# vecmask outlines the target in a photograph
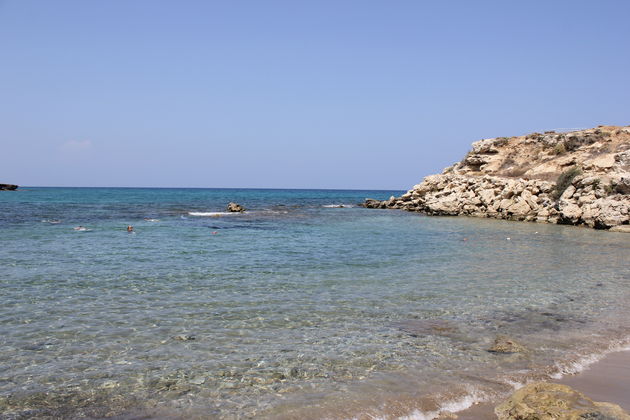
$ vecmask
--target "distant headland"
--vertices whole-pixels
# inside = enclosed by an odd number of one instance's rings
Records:
[[[5,191],[9,191],[16,190],[18,187],[18,185],[10,184],[0,184],[0,191],[5,190]]]
[[[551,131],[520,136],[491,138],[475,142],[463,160],[443,170],[441,174],[428,176],[402,196],[383,201],[367,199],[363,205],[369,208],[388,208],[422,212],[431,215],[457,215],[587,226],[591,228],[630,232],[630,126],[600,126],[596,128],[562,133]]]

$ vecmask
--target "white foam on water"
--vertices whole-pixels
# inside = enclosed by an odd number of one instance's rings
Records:
[[[436,410],[428,411],[422,411],[417,409],[413,411],[408,415],[397,417],[398,420],[434,420],[446,413],[454,413],[465,410],[476,404],[486,401],[488,397],[482,393],[472,389],[469,393],[459,398],[448,400],[440,404]],[[392,418],[389,416],[371,416],[369,417],[375,420],[386,420]],[[356,417],[350,420],[358,420],[358,418]]]
[[[549,374],[549,378],[557,380],[567,375],[571,375],[579,373],[585,370],[590,366],[606,357],[609,354],[622,351],[630,351],[630,336],[625,339],[613,341],[610,346],[601,352],[581,357],[574,360],[556,363],[553,367],[554,373]],[[456,399],[448,400],[440,404],[436,410],[428,411],[413,410],[409,415],[398,417],[398,420],[434,420],[446,413],[456,413],[467,409],[476,404],[482,403],[490,400],[489,396],[474,389],[470,389],[468,394]],[[512,379],[504,379],[501,381],[517,390],[532,382],[532,380],[519,381]],[[374,420],[385,420],[390,417],[373,416]]]
[[[414,410],[408,415],[397,417],[398,420],[435,420],[447,413],[455,413],[466,410],[476,404],[486,402],[491,400],[490,396],[471,387],[468,388],[468,393],[458,398],[447,400],[439,404],[437,409],[429,411]],[[590,366],[606,357],[609,354],[622,351],[630,351],[630,336],[622,340],[616,340],[610,344],[610,346],[601,352],[577,358],[573,360],[561,362],[558,362],[551,368],[556,372],[547,374],[550,379],[559,379],[567,375],[571,375],[579,373],[585,370]],[[540,381],[542,379],[527,379],[520,381],[513,378],[504,378],[500,381],[512,387],[515,391],[532,382]],[[386,420],[392,417],[385,415],[383,416],[369,416],[375,420]],[[347,420],[357,420],[364,417],[355,417]],[[524,375],[527,372],[519,372]]]
[[[239,214],[241,213],[231,212],[188,212],[188,215],[192,216],[205,217],[219,217],[229,215],[234,215]]]
[[[585,370],[595,363],[601,360],[611,353],[623,351],[630,351],[630,337],[624,340],[616,341],[611,344],[610,347],[599,353],[585,356],[566,362],[556,363],[554,367],[557,372],[550,374],[550,377],[554,379],[559,379],[567,375],[573,375],[581,372]]]
[[[506,379],[508,380],[504,380],[505,383],[509,385],[515,390],[517,390],[521,388],[526,385],[526,382],[522,382]]]
[[[446,401],[444,403],[440,404],[437,410],[424,412],[416,410],[407,416],[399,417],[399,420],[432,420],[436,419],[445,413],[454,413],[465,410],[478,403],[485,401],[488,398],[479,393],[472,391],[472,392],[460,398]]]
[[[328,208],[351,208],[355,206],[351,204],[326,204],[328,205],[324,205],[321,207]]]

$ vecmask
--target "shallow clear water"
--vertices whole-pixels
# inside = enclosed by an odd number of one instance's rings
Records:
[[[158,418],[313,418],[427,416],[445,403],[505,393],[514,382],[558,373],[579,359],[624,342],[630,334],[627,303],[630,296],[630,236],[621,234],[558,226],[466,218],[425,217],[411,213],[350,207],[368,197],[384,199],[400,191],[135,189],[32,188],[0,195],[0,418],[27,418],[55,415],[66,418],[146,415]],[[513,337],[529,349],[525,354],[495,354],[487,351],[497,334]],[[237,201],[249,209],[245,214],[221,215],[228,201]],[[124,231],[128,223],[136,227],[134,235]],[[72,230],[82,224],[88,231]]]

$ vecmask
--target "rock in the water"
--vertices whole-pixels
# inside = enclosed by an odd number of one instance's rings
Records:
[[[174,337],[172,337],[176,340],[181,341],[191,341],[196,339],[195,335],[181,334]]]
[[[489,352],[496,353],[508,353],[506,354],[515,353],[521,353],[526,351],[525,347],[524,347],[512,339],[508,337],[504,336],[497,336],[492,347],[488,349]]]
[[[366,198],[364,203],[362,205],[367,208],[379,208],[381,204],[381,201],[379,200],[368,198]]]
[[[458,332],[457,327],[447,321],[438,319],[436,320],[405,320],[395,324],[396,327],[413,337],[418,337],[430,335],[448,336]]]
[[[245,210],[245,208],[239,204],[232,202],[230,202],[227,207],[227,211],[230,212],[244,212]]]
[[[618,225],[620,226],[615,226],[611,228],[610,229],[611,232],[617,232],[630,233],[630,225]]]
[[[604,402],[595,402],[583,394],[565,385],[539,382],[530,384],[520,389],[505,401],[495,408],[495,413],[500,420],[576,420],[580,419],[621,420],[630,420],[630,415],[619,406],[615,404]]]
[[[0,184],[0,190],[16,190],[18,187],[18,185],[10,184]]]

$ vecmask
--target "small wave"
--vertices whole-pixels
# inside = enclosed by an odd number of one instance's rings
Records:
[[[424,412],[417,410],[413,411],[410,415],[399,417],[399,420],[433,420],[438,418],[447,413],[455,413],[466,410],[476,404],[484,402],[488,400],[488,396],[472,390],[468,394],[456,399],[448,400],[440,404],[436,410]]]
[[[241,213],[231,212],[188,212],[188,215],[192,216],[205,217],[220,217],[228,215],[234,215],[239,214]]]
[[[55,219],[44,219],[40,221],[43,223],[56,224],[60,224],[61,222],[61,220]]]
[[[328,208],[351,208],[355,206],[351,204],[326,204],[328,205],[324,205],[321,207]]]
[[[553,379],[560,380],[563,376],[576,374],[585,370],[591,365],[600,361],[610,354],[621,351],[630,351],[630,336],[628,338],[614,341],[609,347],[598,353],[588,355],[571,360],[557,363],[552,367],[552,371],[537,377],[528,376],[525,372],[525,377],[519,378],[502,378],[501,382],[516,391],[531,382]],[[439,404],[435,410],[427,411],[415,410],[408,415],[399,417],[400,420],[433,420],[439,418],[447,413],[456,413],[467,409],[476,404],[494,400],[497,397],[469,386],[467,393],[463,396],[445,401]]]
[[[589,355],[565,362],[556,363],[554,367],[555,372],[551,373],[549,376],[554,379],[559,379],[567,375],[573,375],[583,371],[593,364],[598,362],[608,355],[612,353],[623,351],[630,351],[630,338],[627,339],[613,342],[609,347],[601,352]]]

